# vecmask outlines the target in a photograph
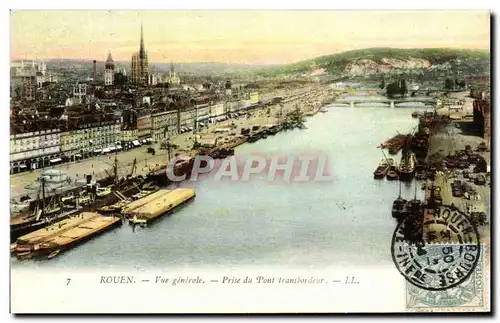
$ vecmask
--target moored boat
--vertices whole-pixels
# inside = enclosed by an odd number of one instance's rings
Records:
[[[381,161],[374,172],[374,178],[377,179],[381,179],[385,177],[390,167],[394,164],[394,160],[392,159],[382,159]]]
[[[160,218],[164,215],[173,213],[177,208],[182,206],[195,198],[195,190],[186,188],[178,188],[173,190],[161,190],[154,194],[150,197],[135,201],[133,205],[129,205],[122,213],[127,217],[131,219],[130,224],[148,224]]]
[[[14,255],[20,260],[32,258],[52,258],[56,256],[61,252],[71,248],[90,239],[95,236],[122,224],[121,218],[113,216],[103,216],[96,213],[84,212],[78,215],[23,236],[17,239],[14,249]]]
[[[398,167],[399,179],[403,181],[410,181],[413,179],[415,172],[415,155],[411,152],[407,150],[403,151],[403,155],[402,156],[401,161]]]
[[[392,216],[398,220],[399,221],[403,220],[408,214],[407,209],[407,200],[401,197],[401,184],[400,182],[399,189],[399,195],[397,199],[393,202],[392,211]]]
[[[386,175],[387,179],[390,180],[398,180],[399,178],[398,172],[397,171],[397,167],[393,165],[393,166],[390,167]]]

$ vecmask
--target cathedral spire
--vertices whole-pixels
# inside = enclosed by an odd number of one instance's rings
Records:
[[[108,54],[108,56],[106,62],[107,63],[112,63],[114,62],[112,58],[111,52],[109,49]]]
[[[140,58],[145,58],[145,50],[143,34],[143,26],[141,22],[141,31],[140,48],[140,53],[139,51]]]

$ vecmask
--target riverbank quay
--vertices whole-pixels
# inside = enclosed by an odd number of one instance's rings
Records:
[[[443,164],[442,168],[437,171],[434,182],[427,180],[426,185],[427,189],[433,185],[439,187],[443,205],[452,205],[469,217],[477,226],[482,242],[489,242],[490,236],[489,226],[491,218],[490,206],[491,192],[491,179],[490,175],[491,163],[490,147],[483,138],[461,130],[470,128],[471,121],[461,119],[438,123],[431,131],[427,161],[432,161],[433,164]],[[448,156],[454,156],[468,149],[486,160],[486,172],[474,170],[475,164],[463,169],[447,167],[444,161]],[[426,190],[426,196],[431,194]],[[485,148],[480,148],[483,143]],[[479,179],[484,178],[484,183]]]
[[[170,159],[177,155],[186,155],[191,156],[196,155],[197,151],[193,149],[196,138],[216,136],[219,144],[231,141],[238,141],[235,137],[240,134],[241,129],[246,128],[258,127],[277,124],[282,116],[298,107],[302,112],[307,113],[316,110],[316,107],[338,95],[338,91],[334,90],[327,86],[313,87],[292,91],[288,97],[283,96],[284,103],[257,107],[238,117],[214,124],[199,130],[195,133],[187,133],[179,134],[171,138],[171,143],[175,148],[170,150]],[[75,179],[83,179],[87,175],[92,175],[94,179],[106,177],[113,167],[115,155],[118,160],[118,177],[125,177],[133,173],[133,176],[145,176],[155,168],[169,161],[169,154],[167,149],[161,149],[161,143],[154,143],[141,147],[112,154],[96,156],[76,162],[58,165],[45,169],[11,175],[10,187],[12,199],[27,195],[33,197],[38,193],[25,187],[38,179],[46,169],[57,169],[65,172],[68,177]],[[217,130],[224,128],[232,128],[231,131],[222,133]],[[154,148],[156,153],[152,155],[146,152],[148,148]]]

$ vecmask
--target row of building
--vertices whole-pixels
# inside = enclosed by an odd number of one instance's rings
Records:
[[[99,154],[105,154],[119,150],[135,148],[147,143],[160,142],[178,134],[201,128],[218,119],[223,118],[231,113],[244,111],[258,105],[258,92],[253,92],[249,99],[219,102],[211,102],[170,110],[164,105],[158,104],[155,108],[143,110],[125,109],[120,115],[97,113],[77,116],[66,119],[58,119],[54,122],[39,120],[24,120],[20,123],[14,124],[10,137],[10,174],[50,166],[61,162],[72,161],[90,157]]]

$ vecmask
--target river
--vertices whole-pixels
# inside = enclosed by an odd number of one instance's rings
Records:
[[[285,155],[300,151],[316,151],[327,155],[333,177],[332,182],[282,183],[270,183],[265,179],[253,178],[249,182],[221,183],[209,178],[196,183],[196,200],[171,216],[162,219],[147,228],[138,228],[134,231],[127,225],[93,239],[49,261],[12,261],[12,267],[72,269],[76,268],[123,269],[149,270],[153,268],[241,267],[248,265],[284,266],[291,268],[317,268],[333,265],[392,265],[390,242],[396,224],[391,215],[391,206],[399,191],[399,183],[373,179],[373,172],[383,155],[376,146],[382,141],[396,134],[411,131],[418,121],[410,116],[414,108],[392,108],[370,105],[353,108],[329,106],[328,111],[309,118],[306,129],[278,134],[252,144],[246,143],[236,149],[236,155],[247,155],[253,152],[271,155]],[[402,189],[404,197],[413,197],[414,186],[404,184]],[[423,194],[419,187],[419,198]]]

